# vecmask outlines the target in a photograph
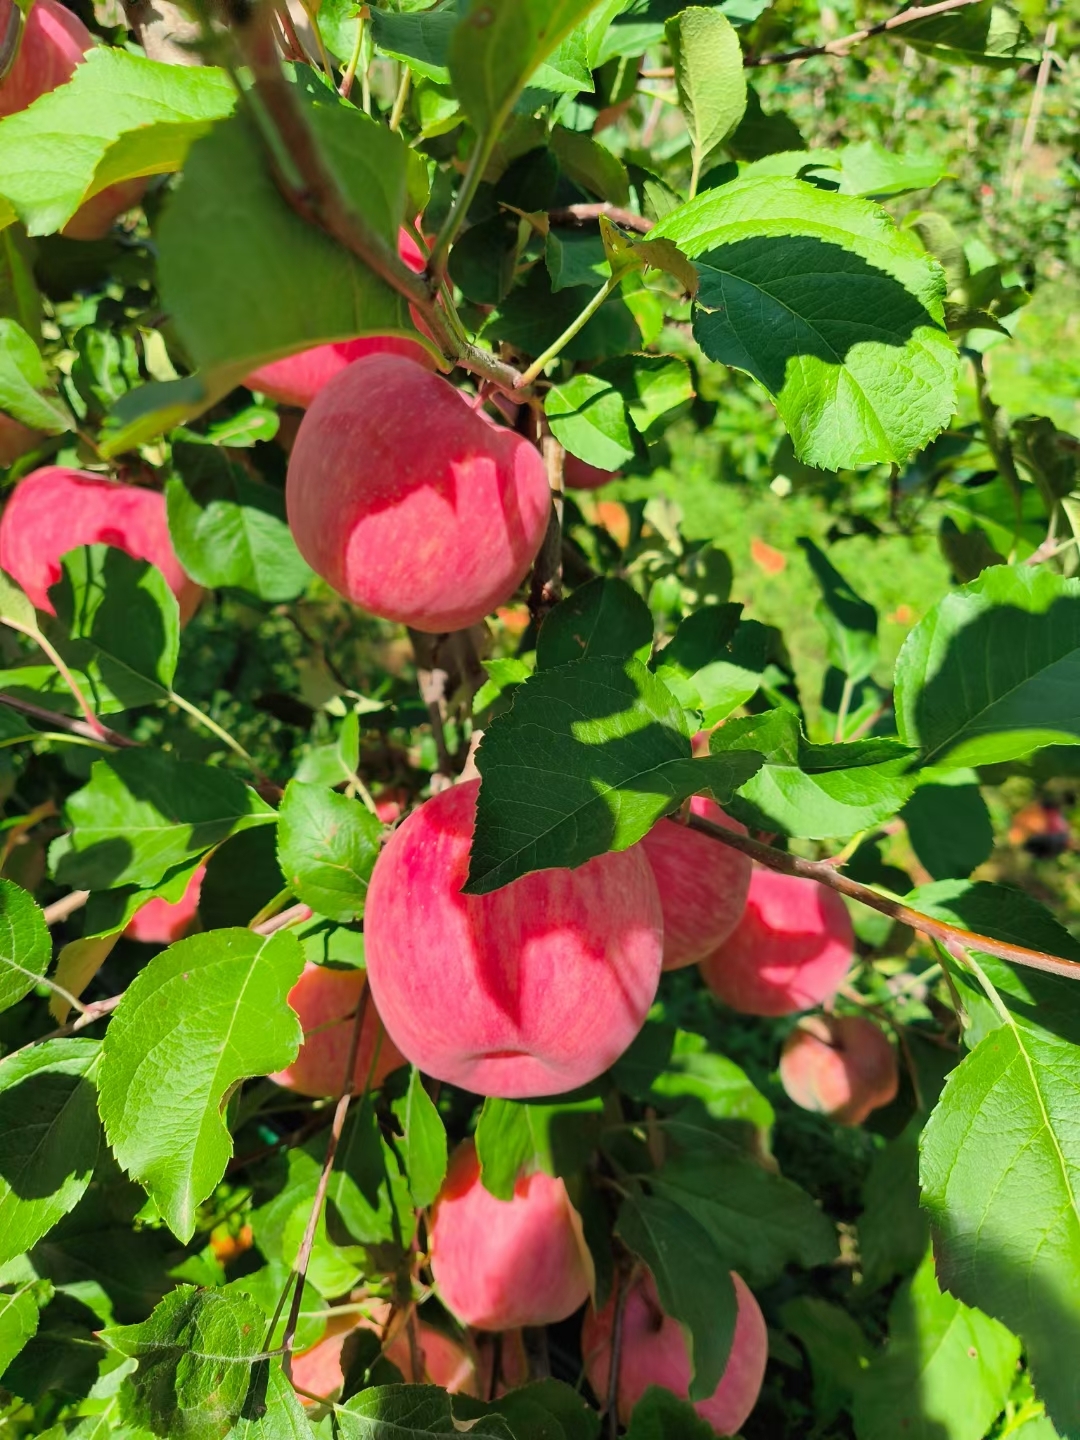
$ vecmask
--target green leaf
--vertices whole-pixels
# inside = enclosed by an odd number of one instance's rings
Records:
[[[51,1298],[52,1288],[50,1282],[27,1279],[9,1290],[0,1289],[0,1380],[11,1363],[37,1331],[41,1307]]]
[[[921,1167],[922,1197],[933,1227],[939,1277],[945,1288],[966,1304],[977,1306],[1021,1336],[1036,1387],[1057,1427],[1067,1434],[1080,1426],[1080,1392],[1074,1358],[1080,1339],[1080,1321],[1072,1299],[1080,1282],[1080,1145],[1077,1134],[1075,1042],[1040,1028],[1036,1018],[1008,1010],[952,1073],[923,1133]]]
[[[625,1440],[712,1440],[716,1433],[713,1426],[699,1417],[689,1402],[679,1399],[670,1391],[653,1384],[647,1388],[640,1401],[634,1406]]]
[[[671,238],[695,261],[700,277],[693,332],[709,357],[752,374],[772,396],[802,460],[828,470],[876,462],[901,462],[945,426],[954,408],[959,355],[944,328],[944,274],[911,232],[897,230],[885,213],[868,201],[824,191],[796,180],[766,179],[734,182],[706,192],[663,218],[649,236]]]
[[[147,561],[134,558],[118,548],[97,544],[80,547],[63,556],[61,579],[49,591],[56,613],[56,622],[47,626],[65,662],[86,678],[95,709],[105,713],[132,708],[168,698],[179,654],[179,606],[162,573]]]
[[[218,1440],[243,1414],[250,1387],[255,1357],[261,1352],[266,1321],[260,1308],[246,1296],[182,1285],[166,1295],[147,1320],[139,1324],[107,1327],[101,1336],[112,1349],[139,1362],[127,1386],[124,1407],[130,1421],[170,1440]]]
[[[768,633],[758,621],[740,621],[741,605],[728,603],[700,608],[684,619],[669,644],[655,658],[653,664],[657,675],[685,707],[702,711],[706,726],[711,726],[753,697],[761,687],[767,662]]]
[[[42,97],[30,108],[7,117],[0,125],[0,186],[32,236],[62,229],[84,200],[118,182],[180,169],[193,141],[207,133],[213,122],[231,114],[237,95],[226,71],[210,66],[179,66],[144,58],[120,48],[100,46],[91,50],[68,82]]]
[[[663,1311],[679,1321],[686,1336],[693,1369],[689,1392],[691,1400],[708,1399],[718,1386],[730,1354],[736,1318],[736,1298],[727,1261],[717,1251],[707,1231],[682,1208],[665,1197],[631,1194],[622,1201],[615,1230],[629,1250],[643,1260],[653,1274]]]
[[[799,541],[822,592],[823,599],[817,613],[826,633],[828,643],[827,658],[854,684],[868,677],[878,659],[878,615],[875,607],[861,597],[812,540],[803,536]]]
[[[625,581],[607,577],[599,577],[581,586],[551,610],[542,624],[537,643],[537,666],[545,669],[588,658],[628,659],[651,650],[653,634],[652,616],[643,600]]]
[[[545,246],[545,262],[554,292],[571,287],[598,289],[610,275],[610,269],[602,240],[595,234],[571,231],[562,232],[552,227],[547,236]]]
[[[994,839],[990,815],[980,790],[978,775],[974,770],[928,769],[919,772],[919,785],[901,812],[912,847],[921,863],[934,879],[965,878],[991,855]]]
[[[283,1069],[295,1059],[302,1037],[299,1021],[287,1004],[288,993],[304,966],[303,948],[287,931],[266,939],[245,930],[221,930],[180,941],[155,957],[129,986],[109,1025],[103,1048],[100,1076],[100,1111],[110,1144],[120,1165],[147,1189],[170,1228],[185,1244],[194,1232],[196,1207],[215,1189],[232,1151],[232,1141],[221,1112],[226,1094],[239,1080]]]
[[[283,493],[253,478],[215,447],[179,441],[173,444],[172,459],[179,473],[168,481],[166,490],[169,530],[177,556],[187,575],[208,588],[232,587],[246,591],[271,604],[292,600],[304,591],[313,574],[298,552],[286,519]]]
[[[724,808],[750,826],[808,838],[844,838],[897,813],[917,783],[910,771],[911,751],[892,739],[872,739],[818,746],[805,740],[798,717],[789,710],[777,709],[729,721],[711,735],[710,747],[713,754],[727,754],[745,749],[763,754],[766,763],[740,788],[737,796]]]
[[[588,19],[570,31],[532,74],[530,78],[529,91],[574,95],[582,92],[593,92],[594,86],[589,57]],[[526,105],[530,97],[525,96]]]
[[[56,880],[73,888],[105,889],[130,884],[153,887],[171,868],[208,850],[237,831],[277,821],[276,813],[254,790],[224,769],[177,760],[165,752],[131,749],[94,762],[89,783],[68,797],[67,814],[74,828],[64,848],[55,852]]]
[[[1039,53],[1021,19],[1008,5],[982,0],[978,4],[913,22],[904,28],[904,42],[924,53],[946,62],[965,66],[984,65],[990,68],[1006,68],[1037,60]]]
[[[926,1251],[929,1240],[929,1222],[919,1203],[919,1140],[924,1118],[920,1115],[914,1118],[899,1136],[879,1150],[873,1159],[864,1184],[862,1212],[858,1224],[859,1246],[868,1292],[877,1289],[895,1277],[909,1274],[916,1268]]]
[[[635,453],[625,399],[611,383],[594,374],[581,373],[563,383],[552,385],[545,399],[545,411],[553,434],[570,453],[598,468],[613,471],[634,457]]]
[[[924,747],[926,764],[973,766],[1016,760],[1047,744],[1080,744],[1080,717],[1071,697],[1080,678],[1080,581],[1066,579],[1046,569],[1022,566],[995,566],[939,602],[910,633],[897,659],[895,705],[900,737],[908,744]]]
[[[408,1248],[415,1232],[414,1202],[398,1156],[381,1133],[370,1095],[351,1109],[344,1128],[327,1193],[328,1209],[325,1224],[328,1238],[340,1243],[357,1242],[362,1245],[393,1245],[400,1254]],[[296,1250],[308,1220],[310,1205],[293,1211]],[[319,1169],[325,1147],[321,1142],[316,1142]],[[291,1236],[287,1227],[285,1239],[286,1254],[290,1248]],[[339,1293],[335,1286],[328,1293]]]
[[[8,225],[7,229],[0,229],[0,316],[14,320],[32,337],[40,336],[42,315],[42,299],[33,271],[33,249],[21,229]]]
[[[390,57],[404,62],[411,70],[440,84],[448,84],[450,77],[448,62],[450,41],[458,21],[456,10],[452,6],[440,10],[402,13],[373,8],[370,13],[371,34],[377,47]]]
[[[498,1399],[495,1407],[510,1423],[519,1440],[561,1440],[597,1440],[601,1423],[600,1416],[586,1402],[580,1393],[564,1382],[552,1379],[533,1382],[513,1390]],[[558,1430],[552,1430],[551,1419],[558,1421]]]
[[[599,368],[601,377],[610,380],[625,398],[630,417],[639,433],[647,439],[660,420],[693,398],[694,392],[689,368],[685,361],[675,356],[631,355],[607,362]]]
[[[173,194],[156,229],[161,296],[199,373],[176,382],[143,387],[118,402],[106,449],[116,454],[204,410],[262,364],[315,345],[370,334],[416,335],[405,301],[353,255],[289,208],[272,179],[259,137],[243,115],[221,123],[193,147],[184,168],[184,183]],[[299,67],[298,95],[325,162],[342,185],[345,196],[390,251],[406,207],[406,157],[401,138],[334,96]]]
[[[74,425],[66,406],[56,396],[38,347],[29,334],[12,319],[0,318],[0,410],[33,429],[53,434],[65,433]]]
[[[314,1432],[299,1397],[290,1382],[285,1378],[280,1360],[257,1362],[253,1367],[251,1381],[242,1414],[224,1440],[314,1440]]]
[[[358,800],[341,795],[324,786],[292,780],[288,783],[279,813],[278,861],[285,879],[299,899],[320,914],[344,923],[360,917],[363,913],[370,876],[379,851],[384,826]]]
[[[512,1200],[517,1179],[539,1170],[553,1176],[569,1176],[584,1168],[595,1145],[599,1117],[603,1107],[600,1097],[577,1101],[529,1102],[508,1101],[489,1097],[483,1103],[475,1134],[482,1183],[490,1193],[505,1201]]]
[[[659,1132],[674,1148],[659,1169],[644,1176],[655,1195],[664,1197],[691,1216],[709,1236],[712,1247],[730,1269],[735,1269],[752,1285],[771,1283],[779,1279],[787,1265],[795,1264],[807,1269],[830,1263],[838,1253],[835,1226],[803,1188],[768,1169],[726,1132],[696,1116],[692,1105],[657,1123]]]
[[[637,842],[658,818],[675,808],[686,796],[708,790],[723,805],[760,765],[760,757],[752,752],[693,759],[684,713],[667,690],[639,661],[590,658],[540,671],[515,689],[512,709],[492,720],[476,755],[482,778],[466,893],[487,893],[535,869],[575,867],[608,850],[622,850]]]
[[[552,131],[550,145],[564,174],[583,189],[616,206],[627,206],[630,198],[628,175],[624,164],[608,149],[590,136],[557,125]]]
[[[450,41],[449,68],[454,90],[478,131],[494,135],[499,131],[516,98],[534,70],[543,62],[594,6],[598,0],[462,0],[460,18]]]
[[[414,1203],[423,1209],[432,1204],[440,1189],[446,1173],[448,1152],[445,1126],[439,1112],[424,1086],[420,1072],[415,1067],[411,1070],[408,1088],[404,1096],[393,1102],[393,1110],[405,1132],[401,1147],[410,1190]]]
[[[95,1041],[73,1038],[50,1041],[0,1060],[0,1266],[32,1247],[83,1197],[97,1161],[100,1137],[92,1072],[100,1048]]]
[[[762,1144],[767,1145],[775,1117],[772,1105],[750,1080],[744,1070],[728,1057],[710,1050],[706,1039],[695,1032],[675,1031],[664,1069],[651,1080],[649,1099],[662,1096],[661,1109],[679,1111],[688,1099],[699,1101],[711,1119],[745,1121],[756,1130]]]
[[[368,1388],[335,1410],[335,1425],[341,1440],[406,1440],[431,1440],[435,1437],[458,1437],[464,1433],[472,1440],[515,1440],[514,1434],[499,1414],[485,1413],[489,1408],[465,1396],[454,1396],[435,1386],[421,1385],[389,1385]]]
[[[1004,1326],[939,1290],[933,1256],[929,1251],[914,1278],[900,1289],[889,1310],[889,1339],[884,1351],[857,1378],[854,1413],[856,1434],[862,1440],[981,1440],[1004,1406],[1010,1392],[1020,1353],[1020,1343]]]
[[[741,46],[732,24],[719,9],[696,6],[683,10],[666,24],[665,33],[673,60],[679,100],[690,134],[693,159],[691,194],[696,190],[698,177],[708,169],[708,162],[741,120],[747,104],[747,91]]]
[[[29,994],[48,967],[52,956],[52,945],[42,911],[28,892],[10,880],[0,878],[0,1012],[5,1011]]]
[[[815,1295],[801,1295],[783,1305],[781,1316],[786,1331],[795,1335],[807,1353],[813,1378],[813,1399],[815,1423],[826,1428],[842,1411],[849,1408],[864,1367],[870,1360],[870,1346],[862,1327],[848,1311]]]

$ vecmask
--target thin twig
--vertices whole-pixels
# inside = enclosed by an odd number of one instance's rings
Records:
[[[548,219],[552,225],[561,226],[580,225],[597,220],[603,216],[625,229],[644,234],[651,230],[653,222],[646,217],[630,210],[607,203],[582,203],[557,208],[548,212]]]
[[[625,1275],[621,1266],[615,1277],[616,1290],[608,1384],[605,1404],[609,1435],[615,1440],[619,1431],[618,1396],[625,1311],[633,1276]]]
[[[302,923],[312,918],[313,912],[310,907],[302,903],[298,903],[251,926],[252,932],[267,937],[295,924]]]
[[[764,866],[780,873],[813,880],[893,919],[949,944],[956,944],[1030,968],[1072,979],[1080,979],[1080,963],[1021,946],[1006,943],[926,915],[903,903],[843,875],[826,862],[805,860],[692,814],[685,820],[689,827],[747,855]]]
[[[354,1019],[342,1088],[335,1111],[322,1170],[306,1228],[294,1267],[295,1287],[282,1341],[284,1371],[286,1378],[291,1381],[292,1348],[299,1319],[306,1276],[337,1150],[355,1087],[355,1068],[362,1030],[368,1006],[369,988],[365,985]]]
[[[73,890],[67,895],[45,907],[43,913],[46,925],[50,927],[65,920],[86,904],[91,892],[87,890]]]
[[[47,1041],[68,1036],[78,1032],[115,1010],[123,998],[122,993],[103,1000],[86,1005],[76,1019],[41,1035],[5,1055],[3,1061],[9,1060],[12,1056],[33,1048]]]
[[[0,704],[78,736],[102,745],[123,748],[137,746],[137,742],[102,725],[100,721],[92,726],[88,721],[75,719],[4,693],[0,693]]]
[[[1019,197],[1023,181],[1023,166],[1034,144],[1041,115],[1052,62],[1052,52],[1057,36],[1057,20],[1050,20],[1045,33],[1042,55],[1021,142],[1011,178],[1010,193],[1013,201]]]

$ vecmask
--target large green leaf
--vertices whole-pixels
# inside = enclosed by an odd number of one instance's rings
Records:
[[[90,1073],[99,1052],[98,1042],[75,1038],[50,1041],[0,1060],[0,1266],[29,1249],[82,1199],[97,1161],[100,1139],[94,1087]]]
[[[302,1038],[300,1023],[286,999],[304,964],[303,950],[296,938],[286,932],[266,939],[246,930],[225,929],[181,940],[154,958],[129,986],[108,1027],[100,1068],[100,1112],[111,1147],[121,1166],[145,1187],[173,1232],[186,1243],[194,1232],[196,1206],[214,1190],[232,1152],[232,1141],[221,1111],[226,1094],[242,1079],[283,1069],[296,1057]]]
[[[598,576],[579,588],[553,608],[544,619],[537,641],[537,666],[544,669],[587,658],[607,657],[612,659],[647,658],[652,646],[653,622],[648,608],[634,589],[622,579]]]
[[[124,1400],[127,1419],[159,1436],[168,1436],[175,1440],[219,1440],[242,1415],[249,1394],[255,1359],[262,1349],[265,1320],[260,1308],[246,1296],[180,1285],[165,1297],[144,1323],[107,1327],[101,1334],[112,1349],[139,1362]]]
[[[299,899],[330,919],[346,923],[363,915],[368,884],[379,849],[384,826],[357,800],[340,795],[326,786],[290,780],[280,807],[278,858],[281,871]]]
[[[748,372],[771,393],[802,460],[829,470],[876,461],[902,462],[946,424],[954,409],[958,355],[943,326],[944,273],[912,234],[897,229],[884,211],[868,201],[825,191],[799,181],[773,178],[735,182],[706,192],[663,218],[649,236],[673,239],[695,262],[700,276],[694,323],[696,337],[709,357]]]
[[[108,445],[117,452],[199,413],[263,363],[315,345],[366,334],[403,334],[417,338],[405,301],[362,262],[290,208],[273,183],[259,135],[245,116],[219,124],[193,147],[184,168],[184,182],[171,197],[156,228],[161,297],[198,372],[182,380],[143,387],[122,398],[113,413],[117,428]],[[406,149],[400,137],[337,98],[300,66],[296,93],[326,163],[340,182],[346,198],[390,251],[407,208]]]
[[[584,1169],[594,1148],[602,1103],[600,1098],[518,1102],[489,1097],[482,1108],[474,1135],[484,1188],[504,1202],[513,1199],[516,1182],[521,1176],[541,1170],[550,1175],[569,1175]]]
[[[439,1112],[424,1086],[420,1072],[414,1067],[411,1071],[408,1087],[404,1096],[393,1102],[393,1109],[402,1127],[403,1137],[401,1143],[404,1165],[413,1201],[417,1206],[426,1207],[436,1198],[446,1174],[448,1155],[446,1129]]]
[[[367,1388],[334,1411],[336,1430],[342,1440],[407,1440],[432,1440],[436,1437],[455,1437],[465,1434],[478,1440],[515,1440],[515,1433],[498,1413],[486,1413],[488,1407],[465,1396],[455,1396],[438,1387],[427,1385],[385,1385]]]
[[[459,22],[449,42],[449,73],[455,92],[478,130],[496,133],[530,75],[593,8],[598,0],[461,0]]]
[[[170,535],[180,563],[190,577],[208,588],[236,587],[272,604],[295,599],[305,589],[313,573],[298,552],[286,519],[284,499],[280,491],[255,479],[216,447],[179,441],[173,444],[172,459],[178,473],[167,483],[166,496]]]
[[[161,572],[147,561],[134,558],[118,548],[97,544],[79,547],[63,557],[62,577],[49,592],[56,611],[56,646],[70,667],[86,678],[94,707],[103,714],[144,705],[168,698],[178,659],[180,622],[178,603]]]
[[[910,23],[904,27],[903,41],[935,58],[963,66],[982,65],[992,68],[1006,68],[1037,60],[1038,51],[1018,14],[1007,5],[991,0],[981,0],[977,3]]]
[[[875,607],[861,597],[812,540],[802,536],[799,542],[822,592],[822,601],[818,608],[818,615],[828,638],[828,660],[854,683],[868,677],[877,661],[878,653],[877,629],[878,617]]]
[[[736,1299],[728,1262],[717,1250],[707,1230],[683,1208],[664,1196],[645,1196],[633,1191],[622,1201],[615,1229],[625,1245],[645,1262],[653,1276],[664,1312],[678,1320],[686,1335],[694,1372],[689,1391],[692,1401],[712,1396],[724,1372],[731,1349],[736,1317]]]
[[[762,754],[766,760],[725,808],[751,826],[809,838],[843,838],[895,814],[913,790],[916,778],[909,773],[912,753],[893,739],[872,739],[818,746],[805,740],[798,717],[786,709],[779,709],[731,720],[712,734],[710,745],[713,754],[735,754],[745,750]]]
[[[919,785],[901,812],[911,844],[919,860],[934,879],[963,878],[990,857],[994,841],[993,829],[988,808],[981,792],[977,773],[971,769],[926,769],[919,773]]]
[[[231,113],[237,96],[226,71],[208,66],[179,66],[148,59],[119,48],[100,46],[91,50],[70,81],[0,123],[0,191],[11,203],[32,236],[61,229],[85,199],[120,181],[179,169],[193,141],[206,133],[214,122]]]
[[[133,750],[121,751],[95,763],[88,784],[68,797],[67,814],[74,827],[72,834],[53,847],[56,879],[75,888],[104,889],[131,884],[153,886],[173,867],[209,849],[237,831],[276,821],[276,812],[248,786],[224,769],[177,760],[165,752]]]
[[[0,1380],[12,1361],[37,1331],[41,1307],[51,1297],[52,1287],[49,1282],[29,1278],[15,1283],[8,1289],[0,1289]]]
[[[679,101],[690,132],[692,155],[692,191],[696,190],[698,177],[708,169],[710,160],[741,120],[747,104],[747,88],[741,46],[732,24],[720,9],[694,6],[681,11],[667,23],[665,33],[673,60]]]
[[[612,384],[597,375],[583,373],[572,377],[563,383],[553,385],[545,399],[545,410],[552,432],[571,454],[602,470],[614,471],[634,457],[635,449],[625,399]]]
[[[1020,1351],[1019,1341],[1001,1324],[938,1289],[933,1254],[928,1252],[914,1278],[900,1289],[890,1307],[888,1344],[858,1377],[855,1390],[854,1426],[858,1440],[981,1440],[1003,1408],[1011,1390]]]
[[[897,660],[895,703],[899,733],[906,743],[923,747],[926,763],[959,766],[982,765],[1016,759],[1048,744],[1080,744],[1080,713],[1075,702],[1076,685],[1080,684],[1080,581],[1066,579],[1048,570],[1022,566],[995,566],[939,602],[910,633]]]
[[[44,362],[36,344],[29,334],[13,319],[0,318],[0,410],[29,427],[47,433],[62,433],[72,428],[72,418],[65,405],[55,396]]]
[[[609,850],[624,850],[638,841],[658,818],[675,808],[688,795],[709,790],[721,804],[759,767],[761,757],[750,751],[693,759],[685,715],[666,687],[636,659],[587,658],[540,671],[515,688],[512,708],[490,723],[476,756],[482,778],[467,893],[487,893],[533,870],[577,866]]]
[[[0,878],[0,1012],[7,1010],[30,992],[47,969],[52,956],[52,946],[42,911],[29,893],[11,880]]]

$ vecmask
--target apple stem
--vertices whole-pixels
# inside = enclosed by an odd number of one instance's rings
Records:
[[[1000,941],[924,914],[898,900],[853,880],[837,871],[830,862],[805,860],[692,814],[687,821],[688,827],[743,853],[768,868],[787,875],[813,880],[896,920],[945,943],[958,945],[1030,968],[1072,979],[1080,979],[1080,963],[1029,948]]]

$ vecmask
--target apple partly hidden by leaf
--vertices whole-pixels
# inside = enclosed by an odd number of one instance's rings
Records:
[[[303,558],[339,593],[372,613],[434,634],[469,627],[508,599],[526,575],[546,532],[551,505],[545,466],[538,450],[522,436],[493,422],[445,379],[400,356],[378,353],[355,361],[321,388],[300,425],[289,462],[286,495],[290,527]]]
[[[438,1296],[456,1318],[479,1329],[494,1331],[550,1324],[566,1319],[586,1301],[594,1282],[592,1259],[585,1243],[581,1219],[571,1203],[563,1180],[539,1172],[518,1178],[511,1201],[497,1199],[483,1186],[475,1144],[469,1139],[455,1150],[442,1188],[432,1210],[429,1231],[430,1264]]]
[[[201,893],[201,886],[206,866],[199,866],[193,873],[182,897],[174,903],[159,897],[153,898],[138,910],[124,931],[125,938],[146,943],[169,945],[182,938],[190,931],[196,919]]]
[[[625,1301],[617,1394],[618,1417],[626,1425],[634,1408],[649,1386],[658,1385],[688,1400],[692,1369],[686,1338],[680,1323],[663,1312],[652,1276],[646,1269],[633,1280]],[[755,1298],[740,1276],[731,1272],[738,1306],[731,1351],[721,1381],[711,1397],[693,1404],[696,1412],[722,1436],[736,1435],[752,1412],[760,1393],[768,1356],[767,1325]],[[614,1291],[599,1313],[590,1304],[582,1329],[582,1352],[589,1384],[602,1402],[608,1394],[616,1301]]]
[[[355,1016],[368,980],[363,969],[336,969],[309,962],[288,995],[289,1003],[300,1019],[305,1038],[295,1062],[269,1077],[282,1086],[311,1097],[331,1097],[341,1094]],[[355,1063],[354,1087],[361,1092],[371,1072],[371,1088],[379,1087],[387,1075],[405,1062],[382,1025],[373,997],[369,995]],[[370,1068],[378,1050],[373,1072]]]
[[[641,1029],[657,990],[662,956],[662,902],[642,847],[605,854],[574,870],[548,870],[530,874],[488,895],[464,895],[480,781],[465,781],[428,799],[391,834],[374,867],[365,909],[366,962],[373,995],[388,1031],[402,1053],[425,1073],[478,1094],[515,1098],[563,1093],[593,1081],[623,1053]]]
[[[804,1109],[826,1115],[842,1124],[852,1126],[861,1124],[872,1111],[890,1103],[897,1095],[899,1080],[896,1054],[883,1030],[872,1021],[861,1016],[816,1015],[804,1018],[785,1040],[779,1068],[781,1081],[789,1099]]]
[[[854,933],[847,909],[839,894],[814,881],[754,866],[744,913],[726,941],[700,963],[701,972],[710,990],[725,1003],[741,1013],[774,1016],[815,1008],[836,994],[850,967],[854,952]]]

